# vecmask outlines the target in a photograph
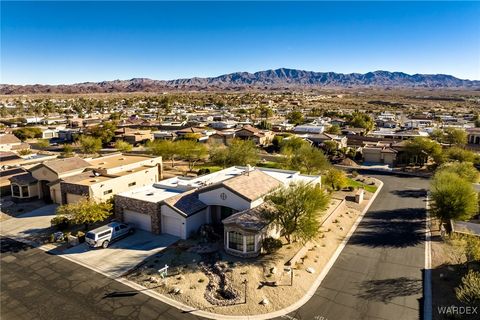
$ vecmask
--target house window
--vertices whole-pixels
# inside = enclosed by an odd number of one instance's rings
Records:
[[[233,231],[232,231],[230,232],[229,233],[229,241],[228,246],[231,250],[232,249],[240,251],[243,251],[243,235],[237,232]]]
[[[12,195],[16,197],[20,197],[20,189],[18,185],[14,184],[12,184]]]
[[[110,194],[114,191],[111,189],[109,190],[107,190],[102,193],[105,195]]]
[[[128,184],[128,187],[131,187],[136,185],[136,182],[132,182]]]
[[[255,250],[255,236],[253,235],[249,236],[245,236],[246,240],[246,252],[254,252]]]
[[[20,187],[22,188],[22,197],[29,197],[29,191],[28,186],[24,186]]]

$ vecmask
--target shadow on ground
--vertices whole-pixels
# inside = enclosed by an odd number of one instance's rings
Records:
[[[403,190],[395,190],[391,191],[392,194],[405,198],[421,198],[426,197],[427,191],[426,189],[405,189]]]
[[[402,248],[417,245],[425,241],[425,221],[422,219],[424,214],[422,209],[413,209],[406,208],[401,209],[378,211],[372,212],[363,219],[358,229],[350,239],[349,243],[352,244],[373,247],[385,247]]]
[[[418,279],[412,279],[404,277],[396,278],[377,280],[364,281],[359,285],[361,293],[358,295],[363,299],[383,302],[386,303],[397,297],[408,296],[418,294],[422,292],[422,281]]]
[[[17,253],[23,251],[27,251],[33,248],[33,247],[27,244],[20,242],[14,240],[6,237],[1,237],[0,240],[0,252],[3,254],[13,253]]]

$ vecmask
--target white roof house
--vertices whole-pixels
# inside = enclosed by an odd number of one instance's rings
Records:
[[[276,188],[298,182],[321,184],[321,176],[303,175],[296,171],[283,170],[264,168],[242,167],[233,166],[210,174],[193,178],[175,177],[168,179],[140,188],[134,189],[115,195],[115,207],[117,218],[135,224],[140,228],[157,233],[166,233],[185,239],[198,230],[203,224],[221,224],[224,220],[229,222],[229,232],[238,232],[256,243],[245,248],[238,254],[247,256],[259,254],[260,243],[264,237],[270,235],[267,227],[268,223],[260,224],[256,222],[257,230],[241,230],[241,226],[232,227],[232,221],[225,219],[235,214],[235,221],[242,221],[242,225],[247,225],[244,220],[259,214],[259,210],[252,210],[263,205],[265,196]],[[228,241],[229,237],[226,233],[226,250],[228,251]],[[237,253],[234,248],[232,253]],[[258,216],[255,220],[261,220]]]

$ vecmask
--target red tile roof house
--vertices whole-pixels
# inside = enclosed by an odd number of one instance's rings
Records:
[[[185,239],[196,233],[203,224],[213,224],[222,225],[224,230],[224,248],[227,253],[244,257],[250,257],[257,256],[261,251],[261,242],[266,237],[278,237],[280,233],[279,228],[263,218],[262,210],[265,208],[264,197],[277,188],[298,181],[315,184],[321,184],[321,176],[307,176],[295,171],[280,170],[263,168],[230,167],[214,173],[194,178],[176,177],[158,182],[148,186],[117,194],[114,198],[117,218],[126,222],[133,223],[139,228],[159,234],[166,233]]]

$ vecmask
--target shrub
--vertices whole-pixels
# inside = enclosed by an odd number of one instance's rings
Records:
[[[210,169],[208,168],[202,168],[200,169],[199,169],[197,174],[200,176],[201,175],[209,174],[210,173]]]
[[[353,170],[351,174],[353,178],[355,178],[359,176],[359,173],[355,170]]]
[[[349,186],[348,189],[350,192],[354,191],[355,189],[355,187],[353,186]]]
[[[81,231],[78,231],[76,235],[80,243],[86,242],[85,241],[85,233]]]
[[[462,283],[459,287],[455,288],[456,298],[462,302],[469,304],[480,303],[480,273],[472,270],[471,270],[461,279]]]
[[[61,231],[67,229],[70,223],[70,221],[67,217],[62,215],[58,215],[51,219],[51,226],[55,227],[56,229]]]
[[[273,253],[277,251],[282,247],[282,243],[281,240],[272,238],[273,237],[268,237],[263,240],[262,246],[265,251],[269,254]]]

